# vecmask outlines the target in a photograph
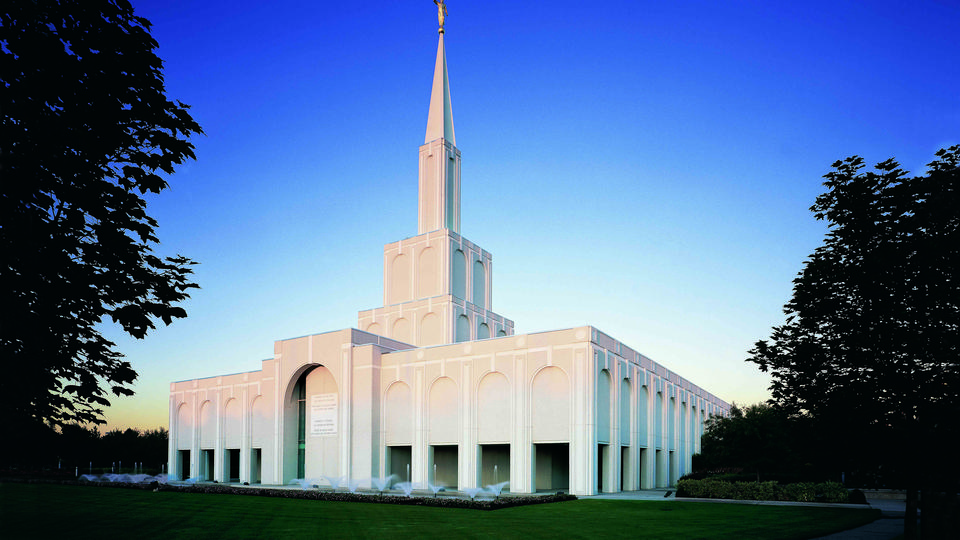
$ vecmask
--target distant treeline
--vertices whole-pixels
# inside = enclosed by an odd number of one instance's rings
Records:
[[[95,427],[72,425],[57,431],[45,425],[33,425],[17,434],[0,447],[0,470],[11,472],[59,472],[64,475],[85,474],[89,473],[120,472],[133,472],[135,464],[142,464],[143,472],[153,474],[161,472],[161,466],[166,464],[168,447],[168,431],[162,427],[146,430],[116,429],[102,433]]]

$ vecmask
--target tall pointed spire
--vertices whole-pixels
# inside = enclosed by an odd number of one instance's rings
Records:
[[[436,139],[442,138],[456,145],[448,76],[444,43],[444,34],[441,26],[436,60],[426,133],[424,143],[428,143]]]
[[[442,229],[447,229],[459,235],[460,221],[460,152],[456,147],[444,42],[444,25],[446,9],[444,0],[434,0],[438,7],[439,37],[425,140],[419,151],[420,156],[419,163],[418,230],[420,234]]]

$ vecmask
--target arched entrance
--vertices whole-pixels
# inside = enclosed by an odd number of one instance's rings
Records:
[[[340,397],[337,384],[330,370],[321,364],[304,367],[289,390],[284,408],[284,467],[283,482],[287,483],[296,478],[309,478],[318,479],[324,476],[339,476],[339,417]]]

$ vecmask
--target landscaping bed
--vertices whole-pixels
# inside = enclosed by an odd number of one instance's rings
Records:
[[[677,482],[677,497],[748,500],[842,503],[861,502],[851,500],[850,493],[842,484],[835,482],[825,482],[821,483],[803,482],[787,484],[780,484],[774,481],[760,482],[731,482],[707,479],[700,480],[692,479],[682,479]]]

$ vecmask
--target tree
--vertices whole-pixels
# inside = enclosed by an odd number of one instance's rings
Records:
[[[863,160],[856,156],[833,164],[834,170],[825,176],[827,189],[811,208],[817,219],[827,221],[829,229],[823,245],[810,256],[794,283],[793,297],[785,307],[786,324],[775,328],[769,341],[758,341],[748,360],[773,376],[771,389],[774,402],[793,414],[806,414],[839,445],[840,457],[853,461],[877,454],[884,467],[902,473],[906,479],[948,480],[951,485],[943,487],[956,492],[956,466],[945,459],[940,471],[922,471],[918,466],[931,463],[924,453],[936,452],[956,429],[960,405],[960,178],[960,145],[938,151],[926,174],[910,178],[892,158],[877,165],[874,171],[863,171]]]
[[[774,480],[785,483],[801,481],[808,482],[836,481],[840,479],[840,471],[824,458],[822,443],[808,416],[788,414],[784,409],[767,403],[761,403],[744,407],[734,404],[728,416],[713,416],[707,421],[701,443],[701,451],[694,456],[694,474],[709,473],[724,469],[742,469],[744,474],[752,474],[758,480]]]
[[[791,417],[782,410],[767,404],[758,404],[742,407],[733,404],[729,416],[713,416],[707,420],[701,443],[701,452],[695,456],[695,471],[738,468],[755,475],[758,481],[774,476],[778,479],[799,480],[804,472],[806,426],[802,418]]]
[[[95,426],[71,424],[56,429],[43,423],[28,424],[28,429],[17,433],[17,443],[0,445],[0,475],[49,475],[75,479],[75,473],[102,473],[122,464],[125,472],[131,472],[137,463],[144,471],[153,474],[161,473],[167,460],[168,444],[168,431],[162,427],[147,430],[115,429],[101,434]]]
[[[127,0],[10,0],[0,15],[0,74],[2,189],[0,196],[0,342],[5,371],[0,379],[0,418],[14,425],[42,421],[56,427],[75,422],[102,423],[103,407],[109,405],[108,395],[130,395],[136,372],[100,330],[110,320],[135,338],[144,338],[159,320],[166,324],[187,314],[178,304],[189,297],[191,266],[194,262],[182,256],[162,258],[155,254],[157,221],[146,213],[146,193],[157,194],[169,186],[162,174],[173,174],[175,166],[195,157],[189,135],[203,132],[182,103],[166,98],[160,61],[147,19],[136,16]]]

